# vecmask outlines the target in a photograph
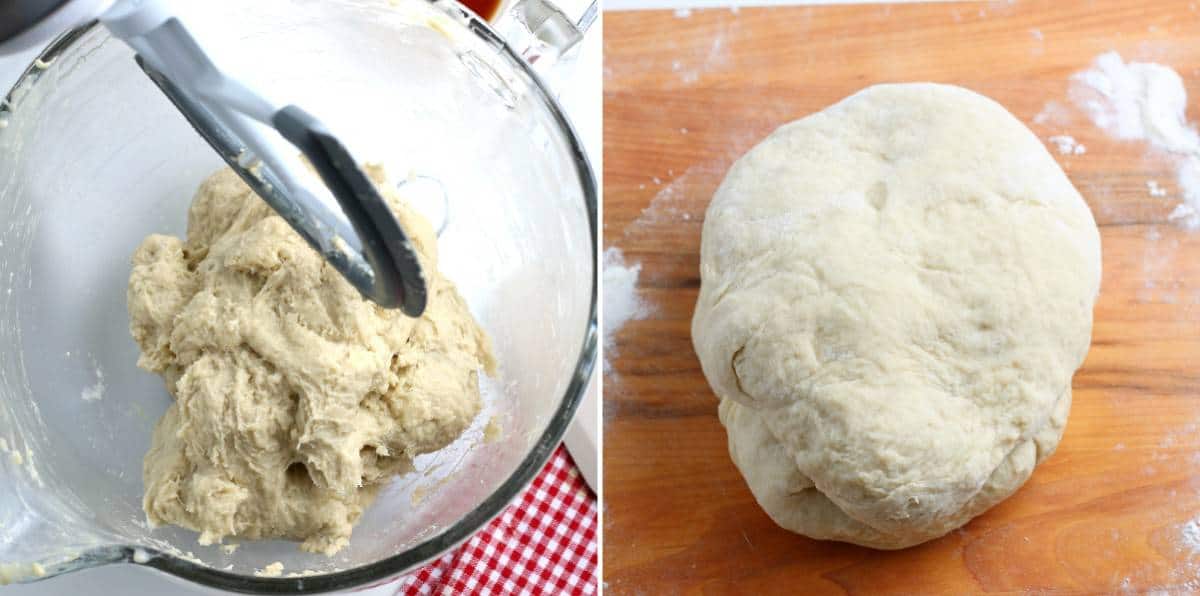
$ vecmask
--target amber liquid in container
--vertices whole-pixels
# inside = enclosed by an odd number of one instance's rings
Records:
[[[470,9],[476,14],[485,20],[490,22],[496,17],[503,0],[458,0],[464,5]]]

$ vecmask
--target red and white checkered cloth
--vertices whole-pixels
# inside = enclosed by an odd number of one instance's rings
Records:
[[[597,502],[564,447],[560,445],[531,485],[500,516],[458,548],[418,571],[403,578],[398,583],[397,596],[481,594],[529,595],[552,594],[589,595],[598,593]]]

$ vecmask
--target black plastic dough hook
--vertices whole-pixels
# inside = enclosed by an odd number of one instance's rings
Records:
[[[288,189],[266,163],[256,160],[255,166],[245,167],[240,160],[248,145],[206,107],[137,55],[135,59],[140,67],[232,169],[365,297],[387,308],[399,307],[407,315],[417,317],[423,313],[427,302],[427,286],[418,257],[408,237],[388,205],[339,140],[319,121],[296,106],[290,105],[276,111],[271,118],[271,126],[307,158],[340,206],[344,217],[328,209],[325,204],[302,187]]]

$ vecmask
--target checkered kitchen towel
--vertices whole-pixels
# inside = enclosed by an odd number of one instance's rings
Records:
[[[598,592],[597,502],[564,447],[560,445],[547,464],[525,492],[498,517],[460,547],[427,566],[401,579],[396,594],[407,596],[425,595],[494,594],[534,595],[549,594],[592,595]]]

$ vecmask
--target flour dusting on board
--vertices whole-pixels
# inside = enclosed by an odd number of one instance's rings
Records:
[[[1071,135],[1056,135],[1048,138],[1049,141],[1055,145],[1059,153],[1063,155],[1081,155],[1086,153],[1086,148],[1083,144],[1078,142]]]
[[[605,250],[603,257],[603,336],[604,358],[603,367],[606,374],[611,370],[610,356],[615,354],[615,335],[628,321],[643,318],[647,313],[647,308],[637,293],[637,284],[641,267],[639,263],[627,264],[621,249],[614,247]]]
[[[1033,118],[1034,124],[1047,125],[1063,126],[1071,123],[1072,119],[1072,113],[1070,108],[1061,103],[1055,101],[1051,101],[1046,103],[1041,111]]]
[[[695,165],[670,181],[658,191],[649,204],[641,213],[626,232],[626,236],[632,231],[636,231],[651,225],[665,224],[669,225],[678,222],[684,222],[693,220],[693,214],[688,210],[691,205],[687,200],[688,189],[700,167]]]
[[[691,185],[718,165],[703,164],[690,167],[676,177],[674,169],[668,169],[666,175],[673,178],[666,182],[657,176],[651,178],[654,184],[661,187],[649,203],[623,231],[623,237],[628,241],[636,241],[647,236],[654,237],[683,225],[700,225],[705,204],[687,199],[694,190]],[[627,263],[621,250],[615,246],[605,250],[603,257],[603,289],[604,373],[611,374],[611,356],[615,354],[615,335],[628,321],[642,319],[652,313],[652,306],[638,291],[641,263]]]
[[[1155,147],[1178,153],[1192,153],[1200,146],[1200,135],[1186,122],[1185,115],[1187,96],[1181,77],[1169,67],[1154,63],[1124,62],[1117,52],[1108,52],[1096,58],[1091,68],[1073,75],[1070,98],[1088,114],[1093,123],[1116,138],[1130,140],[1147,140]]]
[[[1170,67],[1155,63],[1125,62],[1117,52],[1108,52],[1097,57],[1090,68],[1072,76],[1069,94],[1071,101],[1088,115],[1092,123],[1116,139],[1146,141],[1153,150],[1171,155],[1175,163],[1176,178],[1183,200],[1168,217],[1191,231],[1200,228],[1200,137],[1194,125],[1186,120],[1187,95],[1182,78]],[[1151,196],[1161,196],[1166,194],[1158,184],[1147,182]]]
[[[1182,528],[1181,533],[1181,544],[1194,553],[1200,553],[1200,518],[1195,518],[1185,523]]]
[[[729,24],[724,24],[710,34],[711,42],[706,50],[687,55],[683,55],[671,62],[672,71],[678,74],[682,82],[686,84],[694,83],[710,71],[728,65],[730,58],[730,53],[726,43]],[[676,11],[676,17],[681,19],[690,18],[692,12],[687,9],[680,9],[687,12]]]
[[[1166,189],[1160,186],[1156,180],[1147,180],[1146,183],[1148,194],[1153,197],[1165,197],[1167,193]]]

